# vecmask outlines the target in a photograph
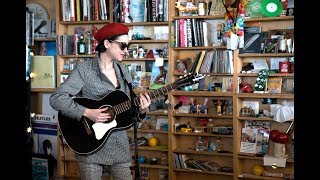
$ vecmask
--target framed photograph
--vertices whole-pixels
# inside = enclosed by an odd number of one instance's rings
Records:
[[[31,63],[31,88],[54,88],[56,87],[56,83],[55,64],[55,56],[32,56]]]
[[[49,180],[49,172],[48,163],[48,159],[40,156],[33,156],[32,159],[32,179],[41,180]]]

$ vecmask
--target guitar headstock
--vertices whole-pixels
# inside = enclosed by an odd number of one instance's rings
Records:
[[[194,84],[198,82],[199,82],[199,80],[204,78],[208,76],[209,76],[209,75],[194,73],[192,74],[190,74],[182,76],[176,81],[178,85],[178,87],[182,87]]]

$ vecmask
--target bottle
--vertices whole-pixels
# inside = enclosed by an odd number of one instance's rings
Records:
[[[77,50],[78,54],[81,54],[79,55],[84,54],[85,54],[86,50],[86,47],[84,38],[83,34],[81,34],[77,43]]]
[[[209,121],[207,125],[207,132],[211,134],[213,131],[214,124],[213,123],[213,119],[210,118],[208,121]]]
[[[207,149],[205,144],[207,144],[203,141],[205,140],[200,136],[198,136],[198,138],[196,142],[196,151],[203,151]]]
[[[90,30],[87,34],[87,54],[92,54],[92,46],[91,48],[92,44],[91,42],[92,36],[91,38],[91,33]]]
[[[228,101],[227,110],[227,115],[233,115],[233,105],[232,100],[228,100],[227,103]]]

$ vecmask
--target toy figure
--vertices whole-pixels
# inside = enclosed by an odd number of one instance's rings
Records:
[[[165,84],[166,77],[167,73],[167,70],[163,67],[165,66],[159,66],[160,72],[160,74],[156,76],[155,80],[154,81],[155,84]]]
[[[207,102],[208,104],[208,98],[205,98],[204,104],[201,106],[200,107],[200,111],[199,109],[200,113],[205,114],[207,114],[208,107]]]
[[[191,103],[190,108],[190,113],[192,114],[196,114],[197,112],[197,106],[194,104],[196,103],[194,99],[195,98],[190,98]]]

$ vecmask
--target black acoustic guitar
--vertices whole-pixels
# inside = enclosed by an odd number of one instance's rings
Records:
[[[80,121],[64,115],[60,111],[58,114],[58,119],[60,131],[65,140],[67,144],[75,153],[82,154],[89,154],[94,152],[100,148],[105,142],[109,136],[113,131],[122,130],[130,128],[133,124],[132,120],[131,109],[132,103],[128,96],[122,91],[117,90],[107,94],[104,98],[97,100],[91,99],[78,97],[73,99],[75,102],[81,105],[91,109],[99,109],[103,108],[108,107],[107,112],[111,114],[111,119],[107,122],[102,122],[96,123],[92,121],[84,116],[81,117]],[[158,97],[165,94],[170,91],[184,86],[189,85],[196,83],[200,79],[204,78],[205,76],[197,74],[191,74],[181,78],[175,82],[171,84],[161,87],[154,91],[148,93],[151,99]],[[139,96],[133,99],[134,106],[138,107],[140,105]]]

